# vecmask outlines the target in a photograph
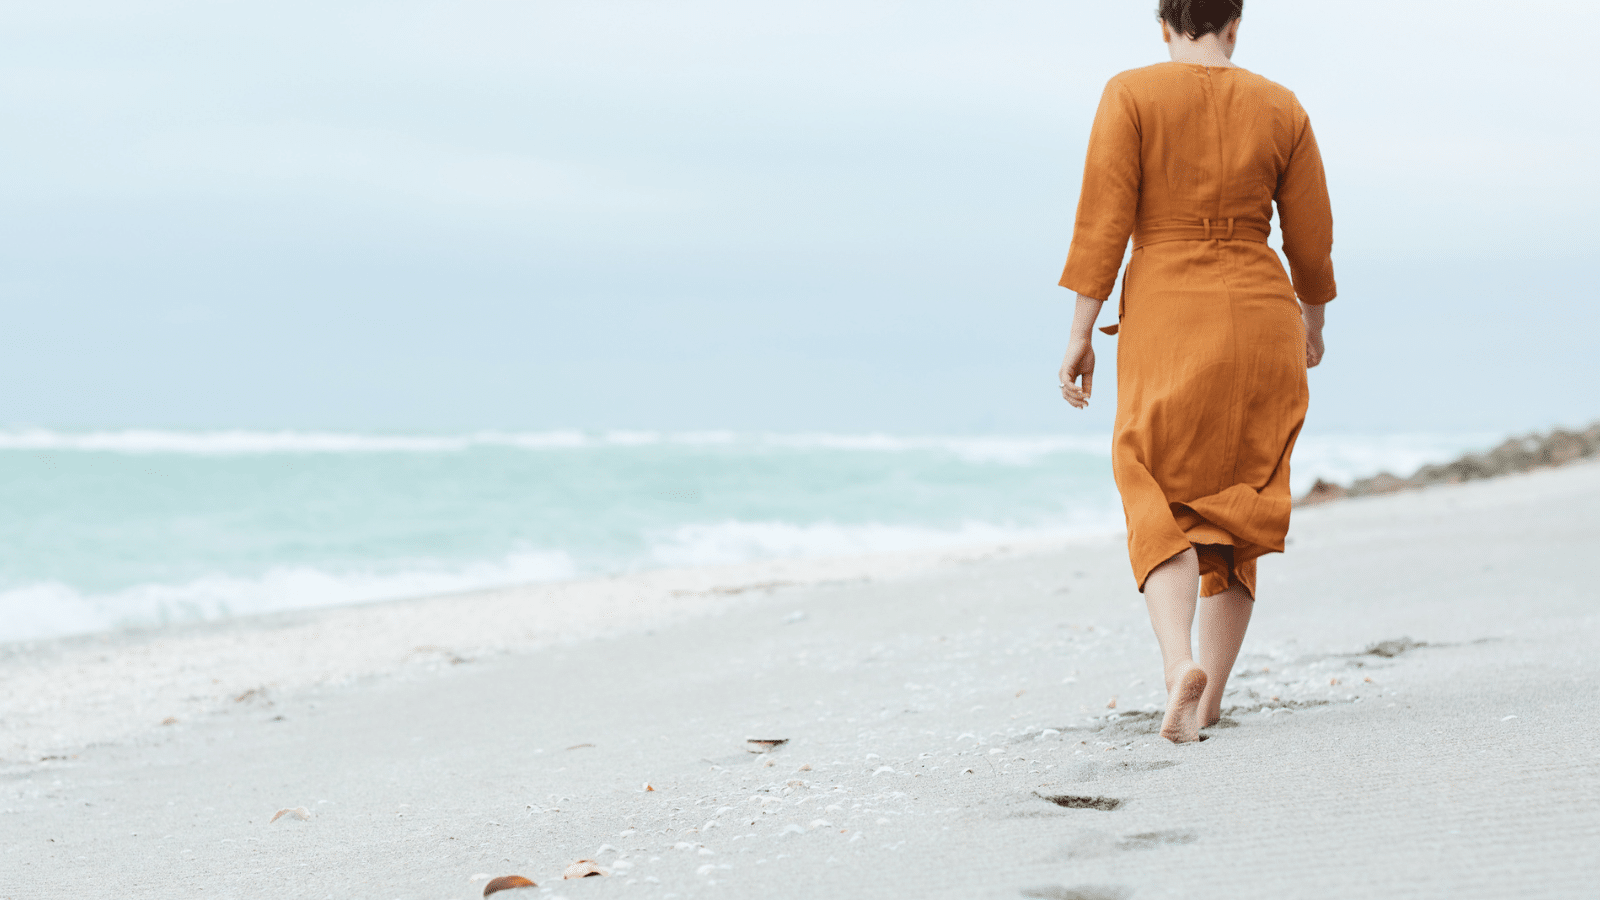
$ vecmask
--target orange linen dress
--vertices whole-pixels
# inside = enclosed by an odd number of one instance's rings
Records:
[[[1291,91],[1241,68],[1165,63],[1120,73],[1107,83],[1093,125],[1072,242],[1060,285],[1093,298],[1109,298],[1130,234],[1134,248],[1123,278],[1117,324],[1101,330],[1120,334],[1117,361],[1118,398],[1112,453],[1114,476],[1124,503],[1131,563],[1141,592],[1152,569],[1193,545],[1200,555],[1203,596],[1241,584],[1255,596],[1255,559],[1283,549],[1290,517],[1289,461],[1308,406],[1304,324],[1296,299],[1318,305],[1334,299],[1331,213],[1320,154],[1307,116]],[[1268,243],[1274,200],[1278,207],[1291,278]]]

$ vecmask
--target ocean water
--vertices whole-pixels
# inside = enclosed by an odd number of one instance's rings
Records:
[[[1123,517],[1110,474],[1108,437],[984,437],[794,434],[575,432],[382,435],[357,433],[131,430],[88,432],[0,430],[0,642],[623,572],[656,567],[950,546],[1119,531]],[[1305,437],[1292,467],[1297,493],[1318,477],[1345,480],[1386,469],[1399,473],[1493,443],[1494,434]]]

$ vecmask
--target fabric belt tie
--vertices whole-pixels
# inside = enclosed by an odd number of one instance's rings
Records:
[[[1132,236],[1134,249],[1152,244],[1173,241],[1239,240],[1266,243],[1271,232],[1270,222],[1262,220],[1229,218],[1225,219],[1203,218],[1185,221],[1174,221],[1136,226]]]
[[[1176,241],[1239,240],[1266,243],[1270,234],[1270,222],[1252,219],[1215,219],[1203,218],[1198,220],[1178,221],[1136,227],[1132,237],[1135,250],[1151,244]],[[1098,329],[1109,335],[1116,335],[1120,329],[1120,320],[1125,313],[1125,299],[1127,275],[1126,269],[1122,276],[1122,293],[1119,297],[1118,322]]]

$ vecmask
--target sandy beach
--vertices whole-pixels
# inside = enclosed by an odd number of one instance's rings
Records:
[[[1288,554],[1263,562],[1259,607],[1218,726],[1203,743],[1175,746],[1158,739],[1159,660],[1119,535],[1067,543],[697,569],[4,647],[0,660],[0,898],[478,898],[491,877],[519,874],[540,884],[499,898],[904,897],[994,898],[1591,897],[1600,874],[1600,751],[1596,751],[1600,628],[1590,559],[1600,536],[1600,464],[1584,464],[1481,482],[1341,501],[1296,512]],[[593,859],[607,876],[564,881],[561,872],[575,860]],[[764,753],[747,738],[786,740]]]

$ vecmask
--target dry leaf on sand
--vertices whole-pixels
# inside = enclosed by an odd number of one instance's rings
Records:
[[[487,897],[496,892],[510,889],[538,887],[534,882],[524,877],[516,875],[497,877],[488,882],[484,889],[483,896]]]
[[[789,739],[753,739],[746,739],[746,748],[749,752],[758,753],[764,753],[772,750],[787,743]]]
[[[297,807],[295,808],[284,808],[277,811],[269,820],[269,824],[275,822],[284,817],[289,817],[303,821],[307,821],[312,817],[310,812],[304,807]]]
[[[573,863],[564,871],[563,880],[578,879],[596,876],[604,876],[609,874],[598,867],[594,860],[583,859]]]

